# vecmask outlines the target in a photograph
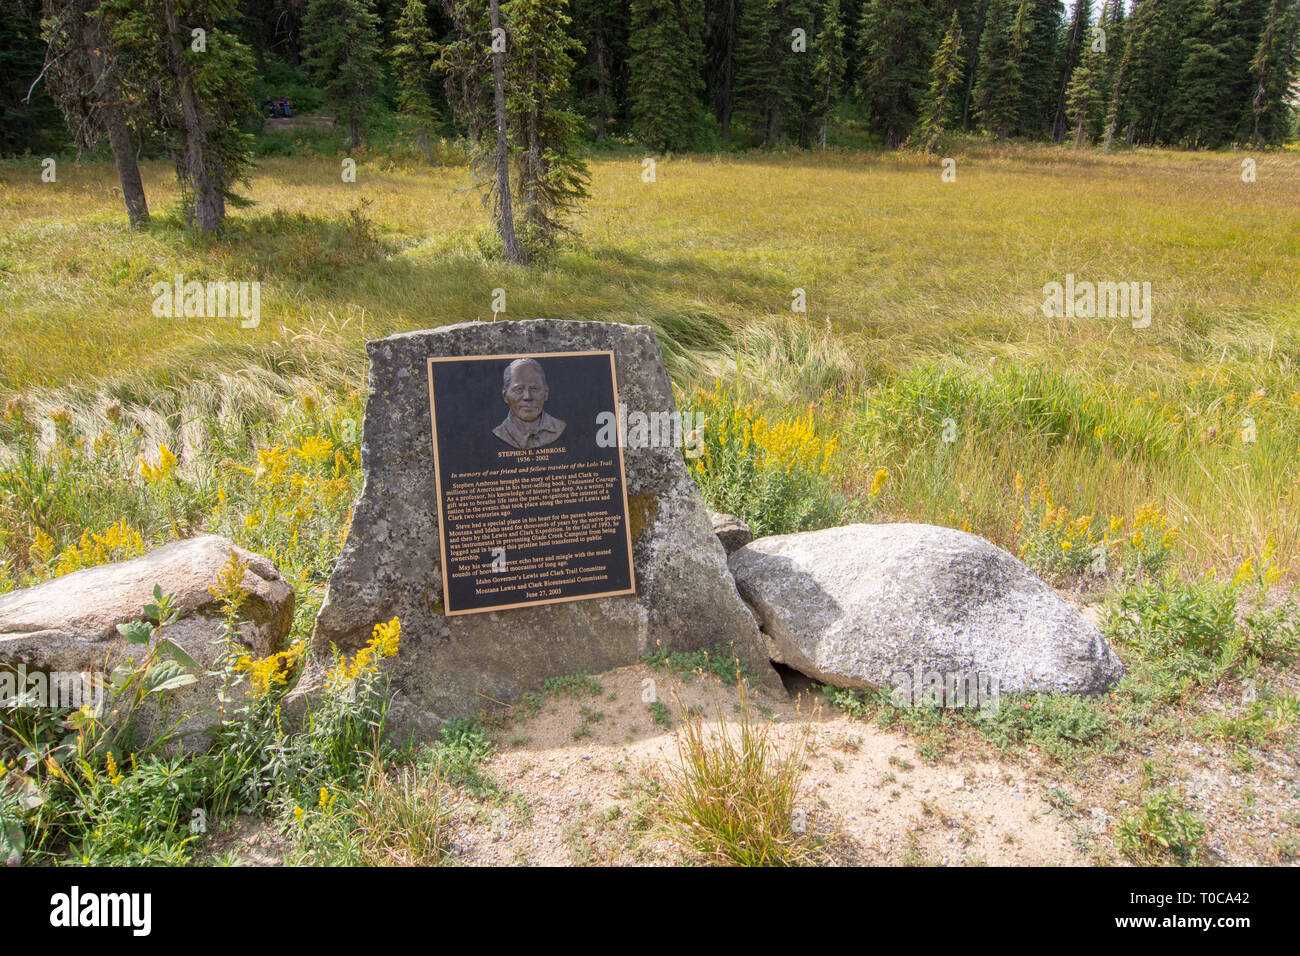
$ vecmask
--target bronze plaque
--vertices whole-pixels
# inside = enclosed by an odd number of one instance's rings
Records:
[[[437,487],[444,611],[450,615],[636,593],[622,449],[617,439],[618,392],[612,351],[428,358],[428,377]]]

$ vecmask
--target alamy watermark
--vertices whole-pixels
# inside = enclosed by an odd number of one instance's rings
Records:
[[[621,447],[633,449],[682,447],[685,458],[700,458],[704,449],[703,435],[706,419],[703,412],[651,411],[629,410],[625,404],[620,403],[617,415],[612,411],[602,411],[596,415],[596,445],[602,448]]]
[[[1096,282],[1076,279],[1073,273],[1067,273],[1064,283],[1052,281],[1043,286],[1042,292],[1045,297],[1042,307],[1044,316],[1050,318],[1131,318],[1133,328],[1148,328],[1152,323],[1152,291],[1150,282]]]
[[[151,287],[153,316],[160,318],[240,318],[242,328],[256,328],[260,323],[260,281],[185,281],[184,274],[176,274],[171,284],[162,280]]]
[[[910,671],[902,670],[893,673],[889,681],[891,703],[897,707],[932,707],[950,709],[978,709],[982,718],[996,714],[1000,708],[999,679],[995,676],[972,671],[940,671],[936,669],[922,670],[921,665],[915,665]]]
[[[28,671],[25,664],[19,663],[11,669],[0,669],[0,707],[8,709],[20,707],[63,708],[100,707],[107,699],[107,681],[102,673],[87,671]]]

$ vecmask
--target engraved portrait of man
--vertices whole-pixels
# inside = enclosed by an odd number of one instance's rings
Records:
[[[510,363],[504,370],[502,396],[510,411],[503,422],[493,429],[493,433],[504,442],[517,449],[534,449],[553,444],[563,433],[566,423],[544,411],[543,406],[549,395],[545,374],[537,360],[522,357]]]

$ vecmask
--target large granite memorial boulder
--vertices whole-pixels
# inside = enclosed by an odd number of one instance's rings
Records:
[[[368,343],[370,377],[362,449],[364,486],[314,630],[315,659],[291,700],[291,711],[320,687],[331,644],[348,654],[365,645],[376,623],[398,617],[402,626],[399,656],[388,664],[395,696],[389,722],[395,734],[431,738],[446,719],[472,717],[537,689],[550,677],[602,671],[639,661],[652,650],[685,651],[728,644],[761,684],[781,694],[752,615],[739,596],[705,506],[688,473],[680,445],[657,442],[634,448],[632,428],[623,450],[635,593],[450,615],[445,604],[431,417],[429,358],[612,351],[617,378],[618,402],[629,420],[638,414],[677,413],[670,383],[652,328],[593,322],[534,320],[514,322],[476,322],[396,335]],[[571,413],[564,397],[584,388],[581,381],[552,382],[540,443],[589,431],[595,424]],[[500,390],[483,398],[496,422],[507,409]],[[493,430],[502,445],[522,442],[504,423]]]
[[[1117,683],[1124,668],[1099,631],[1016,558],[985,539],[958,530],[919,524],[859,524],[810,532],[761,538],[736,551],[728,560],[740,591],[758,615],[772,659],[830,685],[866,688],[892,686],[892,677],[914,671],[967,672],[997,679],[1001,691],[1100,693]]]

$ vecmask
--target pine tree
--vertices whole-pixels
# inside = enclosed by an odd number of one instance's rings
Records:
[[[1109,62],[1114,65],[1108,77],[1107,94],[1108,105],[1104,122],[1103,151],[1110,151],[1120,120],[1126,81],[1130,74],[1133,47],[1132,33],[1124,17],[1124,7],[1122,2],[1115,5],[1113,34],[1108,40]]]
[[[1070,18],[1059,45],[1059,53],[1056,65],[1056,81],[1055,86],[1056,98],[1051,127],[1052,138],[1059,143],[1064,139],[1069,123],[1067,107],[1067,94],[1071,78],[1090,40],[1090,27],[1091,11],[1089,0],[1075,0]]]
[[[1021,64],[1020,100],[1017,123],[1018,133],[1025,136],[1041,137],[1049,131],[1054,107],[1055,79],[1055,66],[1062,21],[1060,0],[1030,0],[1026,13],[1026,44]]]
[[[1022,60],[1027,48],[1027,0],[990,0],[980,51],[980,69],[974,92],[974,104],[981,128],[999,138],[1010,136],[1019,119]]]
[[[734,107],[734,86],[738,40],[739,0],[706,0],[706,63],[707,87],[712,93],[714,115],[718,123],[723,141],[729,141]]]
[[[815,40],[815,58],[812,77],[815,93],[814,117],[819,123],[819,142],[822,149],[827,147],[830,116],[841,94],[847,63],[845,52],[845,25],[841,16],[839,0],[826,0],[822,15],[821,28]]]
[[[934,151],[945,130],[949,111],[959,89],[962,74],[963,58],[961,52],[964,40],[958,14],[955,9],[948,29],[936,50],[931,64],[929,89],[921,116],[912,135],[917,148],[927,151]]]
[[[574,74],[575,100],[580,111],[592,122],[598,142],[606,141],[609,123],[618,121],[627,55],[628,25],[626,5],[618,0],[572,0],[572,29],[575,36],[580,38],[584,53]]]
[[[227,206],[246,202],[234,191],[251,166],[250,139],[237,125],[254,108],[246,89],[254,70],[250,52],[225,25],[237,14],[235,0],[105,0],[102,7],[110,18],[109,42],[119,51],[119,90],[129,102],[142,104],[155,119],[154,128],[160,132],[174,163],[187,221],[201,232],[214,232],[223,228]]]
[[[149,222],[148,206],[138,165],[131,130],[132,112],[121,87],[120,55],[109,38],[111,22],[97,0],[44,0],[47,55],[42,74],[79,148],[93,146],[102,133],[109,141],[129,222],[132,227],[142,227]]]
[[[1101,102],[1099,87],[1100,75],[1100,56],[1095,47],[1089,47],[1081,62],[1072,75],[1067,91],[1067,115],[1074,134],[1074,144],[1076,148],[1081,146],[1087,134],[1090,122],[1096,113]]]
[[[1289,105],[1296,88],[1296,76],[1300,63],[1300,0],[1271,0],[1267,7],[1259,41],[1250,67],[1255,89],[1251,102],[1252,119],[1250,141],[1256,146],[1282,143],[1289,130]]]
[[[1251,103],[1258,86],[1252,80],[1250,65],[1262,32],[1267,0],[1199,0],[1189,33],[1183,43],[1185,55],[1177,77],[1177,98],[1170,111],[1168,138],[1191,147],[1218,147],[1250,138]]]
[[[456,38],[444,47],[439,63],[448,73],[448,95],[457,117],[468,128],[474,170],[486,188],[483,201],[490,202],[507,261],[523,264],[546,250],[567,227],[566,217],[586,194],[587,168],[579,153],[580,117],[568,108],[570,80],[581,45],[567,33],[570,24],[565,0],[510,0],[498,7],[497,0],[460,0],[449,5]]]
[[[638,140],[655,149],[685,149],[691,146],[698,130],[702,107],[704,50],[702,5],[699,0],[630,0],[631,30],[629,68],[629,95],[633,128]]]
[[[491,217],[502,242],[503,255],[507,262],[520,264],[526,261],[526,255],[516,233],[511,175],[511,149],[506,98],[504,27],[497,0],[448,0],[447,9],[452,21],[453,38],[443,46],[438,64],[446,73],[447,95],[455,116],[466,128],[471,151],[471,169],[483,191],[483,203],[491,208]]]
[[[510,123],[520,199],[521,244],[530,259],[552,245],[560,232],[567,230],[566,217],[587,194],[587,167],[580,155],[579,117],[568,109],[569,80],[580,45],[568,35],[567,0],[510,0],[501,7],[509,41],[506,65],[506,105]]]
[[[43,0],[14,0],[0,19],[0,155],[21,154],[28,151],[45,155],[61,149],[68,141],[64,131],[66,121],[50,94],[49,75],[45,65],[50,54],[49,42],[42,29]],[[46,83],[33,85],[33,79],[41,75],[44,68]],[[62,6],[70,0],[55,0]],[[47,24],[51,18],[47,10],[45,17]]]
[[[429,125],[436,118],[427,84],[433,75],[438,51],[428,24],[428,13],[425,0],[405,0],[393,32],[394,43],[389,54],[389,61],[392,67],[397,91],[396,104],[398,110]]]
[[[894,148],[902,141],[915,123],[928,82],[935,30],[934,3],[930,0],[866,0],[862,10],[859,33],[859,94],[868,111],[871,131],[880,136],[887,148]]]
[[[1127,53],[1130,61],[1120,99],[1119,113],[1125,126],[1127,141],[1142,143],[1168,142],[1169,117],[1179,98],[1177,82],[1185,53],[1184,42],[1190,19],[1190,0],[1161,0],[1161,2],[1141,2],[1134,9],[1127,23],[1128,34]]]
[[[325,92],[327,105],[334,111],[337,120],[347,126],[351,149],[361,146],[363,128],[374,107],[374,99],[380,80],[378,17],[374,11],[374,0],[310,0],[303,26],[303,39],[308,55],[307,66]]]
[[[963,55],[966,62],[963,77],[963,89],[960,114],[962,131],[968,131],[971,127],[973,108],[975,83],[980,71],[979,55],[985,24],[985,17],[988,0],[957,0],[956,9],[961,19],[966,46]]]
[[[805,0],[750,0],[741,7],[738,34],[734,93],[736,108],[752,116],[755,131],[764,144],[779,141],[788,126],[800,128],[800,141],[806,138],[806,118],[813,105],[811,78],[814,57],[808,49],[815,36],[812,9]],[[803,31],[802,52],[794,50],[794,29]]]

